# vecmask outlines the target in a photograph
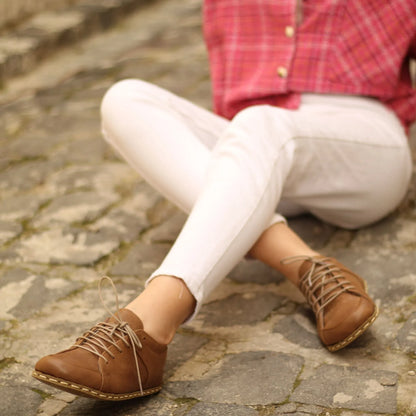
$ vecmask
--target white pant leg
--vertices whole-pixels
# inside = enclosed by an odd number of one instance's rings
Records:
[[[305,94],[302,98],[302,105],[299,111],[294,111],[292,117],[296,127],[293,138],[296,143],[295,165],[285,183],[282,198],[302,208],[327,222],[342,227],[352,229],[361,227],[377,221],[393,211],[404,197],[409,185],[412,171],[412,162],[407,136],[401,124],[393,112],[376,100],[362,97],[312,94]]]
[[[197,300],[197,312],[201,302],[219,282],[249,250],[267,225],[281,196],[325,220],[347,228],[355,228],[378,220],[393,210],[404,196],[410,180],[411,162],[406,136],[396,117],[377,102],[356,99],[337,102],[331,99],[321,105],[318,96],[316,102],[306,104],[296,112],[265,106],[251,107],[238,114],[227,128],[216,148],[207,181],[181,233],[165,260],[150,278],[163,274],[170,274],[183,279]]]
[[[180,234],[159,269],[152,274],[151,279],[159,275],[173,275],[183,279],[198,302],[194,315],[198,312],[201,302],[249,250],[270,222],[278,202],[283,185],[292,165],[294,148],[291,138],[292,124],[289,112],[271,107],[257,106],[244,110],[238,114],[228,126],[214,150],[214,154],[206,182]],[[274,114],[278,115],[279,134],[274,134],[275,121]]]
[[[394,208],[404,194],[410,173],[409,154],[403,132],[396,119],[380,105],[360,99],[339,101],[313,96],[296,112],[265,106],[253,107],[242,112],[230,124],[225,121],[226,128],[216,149],[208,180],[205,184],[190,217],[168,256],[152,277],[161,274],[176,275],[184,280],[198,301],[198,305],[213,288],[244,255],[268,224],[281,194],[298,207],[309,210],[324,219],[348,227],[355,227],[378,219]],[[136,152],[134,142],[146,129],[137,128],[135,118],[143,120],[143,107],[131,97],[128,105],[131,124],[117,128],[125,114],[117,110],[117,106],[106,105],[108,118],[103,127],[118,137],[116,148],[124,148],[126,142],[130,142],[126,156],[134,160],[131,154],[147,152],[147,146],[142,147]],[[176,122],[171,124],[180,130],[168,130],[167,135],[175,140],[182,128]],[[384,183],[389,183],[392,192],[384,193]],[[150,100],[155,109],[166,104]],[[393,173],[385,166],[396,167]],[[153,149],[149,154],[159,157]],[[150,163],[149,169],[155,169],[155,164]],[[153,130],[146,133],[154,138]],[[366,108],[357,110],[361,103]],[[132,160],[133,165],[143,163]],[[164,151],[164,146],[159,146],[159,151]],[[155,145],[150,140],[147,145]]]
[[[219,138],[228,125],[229,121],[157,86],[140,80],[128,79],[114,84],[104,96],[101,107],[103,136],[118,152],[142,177],[165,197],[187,213],[191,211],[204,181],[212,151]],[[280,214],[275,214],[270,222],[286,221]],[[286,212],[293,215],[298,212],[290,208]]]
[[[149,183],[162,194],[185,212],[189,213],[201,188],[211,156],[211,151],[223,130],[228,125],[228,121],[173,94],[154,85],[138,80],[125,80],[117,83],[111,87],[104,97],[101,108],[103,133],[105,138],[129,163]]]

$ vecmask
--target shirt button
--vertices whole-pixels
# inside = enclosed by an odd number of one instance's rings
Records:
[[[278,76],[282,78],[286,78],[288,75],[288,70],[284,67],[281,66],[277,68],[277,72]]]
[[[294,35],[295,31],[293,26],[286,26],[285,29],[285,34],[288,38],[292,38]]]

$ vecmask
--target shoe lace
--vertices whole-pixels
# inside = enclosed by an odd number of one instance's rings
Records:
[[[290,264],[301,261],[307,261],[311,263],[311,267],[299,278],[299,288],[304,295],[314,311],[316,315],[324,308],[332,302],[343,293],[355,287],[345,279],[340,268],[333,264],[330,258],[326,257],[314,257],[301,255],[299,256],[292,256],[281,260],[281,264]]]
[[[138,358],[137,349],[141,349],[142,345],[137,335],[127,322],[123,321],[119,314],[119,303],[117,290],[112,280],[107,276],[103,276],[99,282],[99,293],[101,302],[106,310],[115,320],[115,322],[101,322],[97,324],[78,338],[73,346],[88,351],[97,356],[102,358],[108,364],[108,358],[103,354],[106,353],[112,358],[116,358],[112,352],[109,347],[114,346],[120,352],[122,351],[117,343],[120,339],[129,349],[133,345],[133,352],[140,391],[143,395],[143,391]],[[104,281],[109,281],[113,289],[116,300],[116,313],[111,312],[104,302],[102,295],[102,285]]]

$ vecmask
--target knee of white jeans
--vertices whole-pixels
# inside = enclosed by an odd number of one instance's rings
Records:
[[[101,115],[103,130],[107,130],[115,120],[120,121],[120,117],[122,117],[122,108],[125,108],[129,106],[129,102],[136,101],[140,101],[140,99],[150,101],[154,95],[152,92],[156,88],[153,84],[137,79],[126,79],[116,83],[111,86],[104,96],[101,103]]]

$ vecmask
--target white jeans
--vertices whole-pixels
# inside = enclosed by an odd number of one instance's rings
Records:
[[[150,276],[170,275],[182,278],[197,301],[196,313],[202,301],[219,282],[246,254],[264,230],[274,222],[284,221],[284,216],[275,213],[276,209],[282,214],[306,211],[327,222],[346,228],[356,228],[377,221],[394,209],[404,197],[411,175],[411,158],[406,135],[396,116],[376,100],[350,96],[303,94],[301,108],[294,111],[263,105],[246,108],[230,122],[153,85],[137,80],[125,80],[114,85],[105,95],[102,105],[103,132],[107,140],[152,186],[190,215],[175,243],[159,268]]]

